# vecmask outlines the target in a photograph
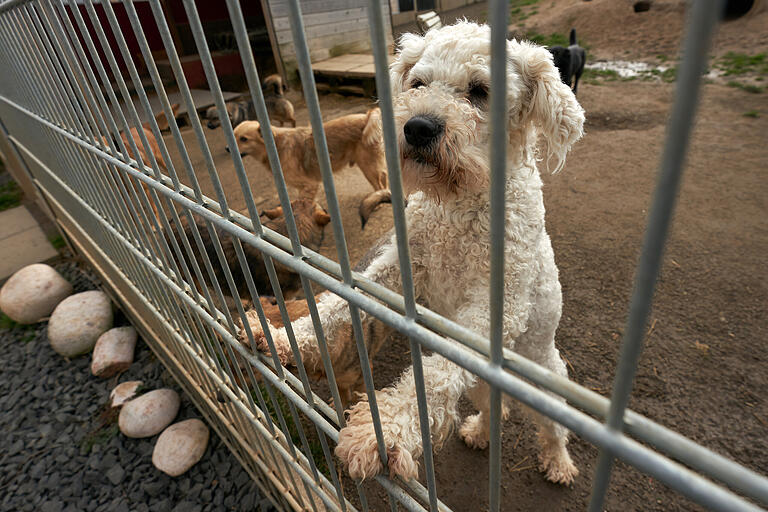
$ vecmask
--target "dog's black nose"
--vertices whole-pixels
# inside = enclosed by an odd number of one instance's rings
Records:
[[[230,148],[227,146],[226,145],[225,149],[228,154],[230,152]]]
[[[404,134],[408,143],[416,147],[422,147],[431,143],[443,130],[443,124],[433,118],[420,116],[416,116],[407,121],[404,126]]]

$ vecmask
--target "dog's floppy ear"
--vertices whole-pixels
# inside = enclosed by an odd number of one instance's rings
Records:
[[[519,43],[519,48],[512,49],[519,57],[514,58],[518,65],[523,79],[528,89],[527,105],[524,101],[520,115],[520,125],[532,124],[545,140],[545,149],[544,156],[547,169],[555,173],[561,170],[565,163],[566,155],[570,148],[583,134],[584,112],[570,88],[562,82],[558,69],[554,65],[551,53],[542,47],[527,43]],[[549,165],[554,158],[554,167]]]
[[[329,214],[321,209],[317,208],[313,213],[313,218],[316,224],[322,227],[328,224],[332,220]]]
[[[283,215],[283,211],[282,206],[279,206],[272,209],[266,210],[263,211],[260,215],[266,216],[267,217],[271,220],[273,220]]]

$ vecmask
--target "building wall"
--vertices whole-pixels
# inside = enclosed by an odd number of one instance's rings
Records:
[[[370,33],[366,7],[368,2],[364,0],[301,0],[302,16],[311,59],[314,62],[347,53],[365,52],[370,50]],[[289,80],[296,80],[296,65],[287,0],[269,0],[268,4],[281,57]],[[388,45],[392,41],[389,0],[380,0],[383,8]]]

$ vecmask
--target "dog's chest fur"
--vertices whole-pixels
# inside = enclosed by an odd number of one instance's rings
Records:
[[[408,228],[414,273],[423,273],[422,288],[416,292],[433,310],[450,317],[465,303],[487,297],[490,280],[490,206],[487,194],[439,202],[430,199],[421,192],[410,196],[407,210]],[[531,255],[537,253],[544,231],[544,209],[541,192],[541,182],[537,173],[524,173],[524,177],[509,177],[506,189],[505,282],[514,283],[516,274],[529,270],[526,266]]]

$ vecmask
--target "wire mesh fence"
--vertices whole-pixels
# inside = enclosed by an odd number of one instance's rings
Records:
[[[421,350],[428,349],[490,384],[490,510],[506,509],[500,501],[502,395],[509,395],[601,448],[590,508],[601,511],[614,458],[622,459],[701,504],[719,510],[753,510],[768,503],[767,479],[626,408],[674,204],[710,37],[717,22],[719,2],[693,2],[671,120],[611,401],[503,347],[501,333],[504,295],[504,187],[506,167],[506,2],[492,1],[491,122],[491,303],[489,338],[416,303],[387,57],[386,32],[381,2],[372,1],[368,7],[383,136],[393,208],[400,287],[395,291],[352,270],[299,2],[288,0],[293,42],[336,246],[336,261],[311,250],[298,224],[272,131],[260,130],[284,216],[279,229],[261,219],[239,150],[230,154],[246,210],[232,210],[201,124],[174,37],[160,0],[148,3],[194,136],[192,149],[175,121],[177,105],[172,105],[133,0],[122,0],[125,17],[121,23],[111,3],[88,0],[11,0],[0,4],[0,117],[3,131],[72,242],[100,269],[129,313],[143,328],[151,345],[262,489],[283,510],[369,510],[370,484],[349,481],[332,452],[347,421],[344,411],[350,387],[334,362],[314,292],[323,288],[348,303],[350,350],[369,403],[380,461],[392,455],[382,432],[369,354],[371,317],[409,337],[414,380],[424,462],[423,480],[376,475],[374,484],[384,490],[391,510],[449,510],[439,499],[434,462]],[[286,270],[297,275],[319,351],[314,374],[306,370],[283,291]],[[240,3],[227,0],[226,8],[259,123],[269,127],[269,116]],[[220,119],[227,119],[227,108],[195,1],[183,1],[189,28]],[[268,325],[266,308],[284,324],[296,371],[283,367]],[[156,115],[125,36],[134,41],[162,113]],[[228,148],[239,147],[232,125],[221,123]],[[259,334],[252,332],[251,324],[260,325],[270,356],[258,350]],[[203,176],[212,183],[213,197],[206,196],[199,182]],[[201,152],[204,169],[194,168],[190,152]],[[162,137],[163,118],[169,122],[170,137]],[[274,295],[275,305],[259,298]],[[253,304],[247,312],[243,295]]]

